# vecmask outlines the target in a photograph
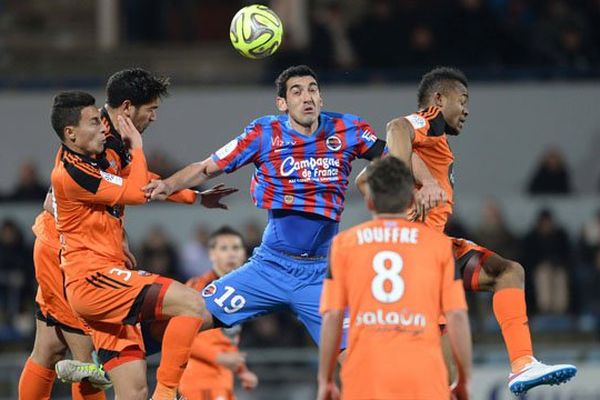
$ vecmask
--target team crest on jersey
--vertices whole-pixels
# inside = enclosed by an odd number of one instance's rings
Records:
[[[291,195],[285,195],[284,198],[284,202],[287,204],[292,204],[294,199],[295,198]]]
[[[342,145],[342,141],[339,137],[335,136],[331,136],[326,139],[326,145],[329,150],[333,151],[337,151],[341,149]]]
[[[423,128],[426,124],[426,122],[424,118],[416,114],[412,114],[404,118],[406,118],[409,122],[410,122],[414,129],[418,129]]]
[[[203,289],[201,293],[203,297],[210,297],[216,293],[217,289],[216,285],[212,283],[211,283]]]

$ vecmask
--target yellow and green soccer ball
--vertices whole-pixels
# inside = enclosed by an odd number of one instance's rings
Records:
[[[233,47],[242,55],[247,58],[258,59],[267,57],[273,54],[279,47],[282,41],[283,27],[281,20],[272,10],[263,5],[254,4],[243,8],[238,11],[233,18],[230,27],[230,37]]]

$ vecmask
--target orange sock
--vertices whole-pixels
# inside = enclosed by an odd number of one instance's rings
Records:
[[[29,358],[24,367],[20,379],[18,389],[20,400],[49,400],[51,394],[53,385],[56,378],[55,370],[46,368],[36,363]]]
[[[104,391],[100,389],[94,387],[87,381],[81,382],[73,383],[71,387],[72,397],[73,400],[105,400],[106,398]]]
[[[506,288],[494,293],[493,300],[493,310],[502,332],[513,372],[520,370],[523,365],[530,361],[533,356],[533,351],[526,309],[525,294],[524,289],[514,288]]]
[[[157,386],[152,398],[155,400],[161,400],[165,399],[172,400],[180,380],[188,361],[191,351],[191,345],[203,322],[202,318],[187,316],[178,316],[170,319],[165,331],[163,338],[161,361],[157,373]]]

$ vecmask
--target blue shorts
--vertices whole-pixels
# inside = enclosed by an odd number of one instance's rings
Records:
[[[327,259],[309,260],[293,258],[271,250],[262,244],[256,249],[248,262],[238,269],[208,285],[202,292],[208,311],[226,327],[240,324],[252,318],[282,310],[291,310],[307,329],[315,343],[319,344],[320,338],[321,317],[319,311],[319,306],[323,283],[327,270]],[[347,330],[345,327],[342,342],[342,348],[346,348]]]

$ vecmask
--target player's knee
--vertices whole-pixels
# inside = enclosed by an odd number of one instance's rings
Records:
[[[522,265],[515,261],[509,260],[505,260],[500,277],[507,283],[512,287],[523,287],[525,279],[525,271]]]
[[[148,388],[145,382],[133,382],[125,388],[119,388],[116,398],[119,399],[144,400],[148,400]]]

